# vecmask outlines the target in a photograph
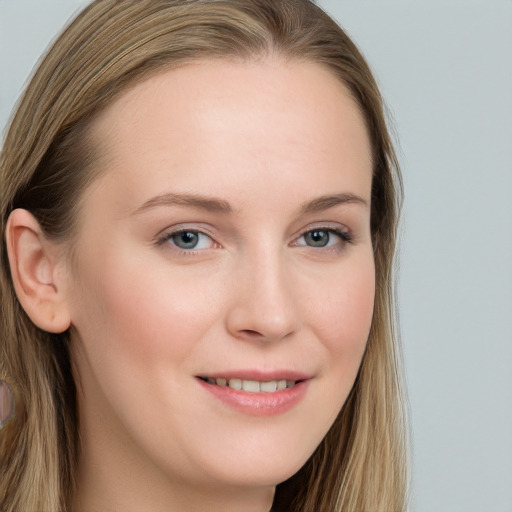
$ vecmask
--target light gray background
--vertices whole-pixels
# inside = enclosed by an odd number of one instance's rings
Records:
[[[413,512],[512,512],[512,0],[320,0],[320,4],[330,12],[359,44],[375,72],[396,126],[406,191],[399,294],[401,322],[411,406],[413,438]],[[0,126],[4,126],[22,87],[38,57],[66,20],[85,2],[81,0],[0,0]]]

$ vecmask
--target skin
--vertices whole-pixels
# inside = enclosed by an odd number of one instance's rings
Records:
[[[375,275],[370,229],[371,162],[368,136],[360,112],[340,81],[319,64],[303,62],[286,62],[274,57],[255,62],[199,62],[154,76],[128,92],[109,107],[93,125],[93,135],[102,146],[101,175],[84,193],[72,260],[63,262],[59,275],[72,328],[72,359],[79,392],[79,407],[84,448],[79,467],[79,485],[71,508],[76,511],[122,510],[126,512],[215,511],[263,512],[270,509],[276,485],[294,474],[309,458],[336,418],[354,382],[364,352],[373,313]],[[267,416],[250,415],[231,408],[204,389],[197,377],[236,370],[295,370],[310,377],[304,397],[287,412]],[[194,194],[223,201],[217,212],[197,205],[150,200],[163,194]],[[180,228],[203,233],[197,248],[180,250],[170,235]],[[315,230],[341,230],[351,236],[351,242],[331,232],[326,247],[311,246],[305,233]],[[330,203],[305,212],[304,206],[322,197],[349,193],[362,201]]]

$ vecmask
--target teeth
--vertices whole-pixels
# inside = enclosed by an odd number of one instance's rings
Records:
[[[268,382],[261,382],[260,386],[260,390],[263,392],[275,392],[277,389],[277,381],[272,381]]]
[[[242,380],[234,378],[229,380],[229,387],[233,389],[240,390],[242,389]]]
[[[244,391],[251,392],[259,392],[261,391],[260,387],[260,383],[257,381],[246,380],[242,381],[242,388]]]
[[[229,387],[236,390],[242,390],[251,393],[263,392],[266,393],[271,393],[295,386],[296,381],[288,380],[277,380],[261,382],[262,381],[245,380],[234,378],[228,380],[224,378],[219,378],[215,379],[209,378],[202,379],[211,384],[215,384],[224,387]]]

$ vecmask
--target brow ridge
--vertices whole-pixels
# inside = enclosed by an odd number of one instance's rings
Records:
[[[349,193],[339,193],[341,194],[328,195],[322,196],[302,205],[301,210],[301,214],[307,214],[320,212],[344,204],[359,204],[368,207],[368,202],[360,196]]]
[[[232,209],[231,205],[223,199],[195,194],[181,193],[165,193],[151,198],[134,211],[137,213],[160,206],[177,206],[192,207],[214,213],[231,213]]]
[[[234,212],[231,205],[225,200],[219,198],[195,194],[181,193],[166,193],[154,197],[148,200],[135,210],[136,214],[154,208],[164,206],[177,206],[197,208],[203,210],[214,213],[222,213],[226,214]],[[359,204],[363,206],[368,206],[367,201],[361,197],[350,193],[342,193],[338,194],[321,196],[300,206],[300,215],[316,213],[344,204]]]

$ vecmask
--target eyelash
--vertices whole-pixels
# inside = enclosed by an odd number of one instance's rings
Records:
[[[293,245],[300,247],[307,247],[320,249],[324,251],[335,251],[339,252],[343,250],[346,244],[353,244],[353,239],[349,231],[338,228],[324,226],[320,226],[303,232],[296,240]],[[171,245],[174,250],[183,255],[190,257],[206,249],[195,249],[197,248],[186,249],[180,248],[171,240],[181,234],[189,233],[200,236],[204,236],[209,237],[213,246],[218,245],[215,241],[212,236],[205,232],[197,229],[180,229],[175,231],[167,233],[157,239],[157,245],[161,246],[165,244]],[[303,238],[307,235],[314,232],[321,233],[327,233],[329,236],[334,235],[341,239],[341,248],[338,244],[332,245],[328,245],[315,247],[310,245],[297,243],[297,241]],[[328,244],[331,242],[329,237]]]
[[[187,234],[193,234],[199,236],[208,237],[213,245],[216,244],[212,236],[200,230],[194,229],[179,229],[179,230],[164,234],[158,241],[159,245],[162,245],[166,243],[173,246],[176,250],[185,254],[193,254],[198,251],[195,247],[190,249],[184,249],[177,246],[176,244],[172,243],[172,239],[180,235]],[[200,251],[205,249],[199,249]]]
[[[326,233],[329,235],[328,244],[331,242],[331,234],[341,239],[341,247],[339,247],[339,244],[331,245],[317,246],[317,247],[309,245],[296,243],[293,245],[304,247],[308,247],[322,249],[325,251],[339,251],[344,249],[346,244],[354,242],[349,232],[345,230],[341,230],[340,228],[328,227],[321,226],[310,229],[302,233],[302,235],[297,239],[299,240],[305,237],[306,235],[314,233]]]

